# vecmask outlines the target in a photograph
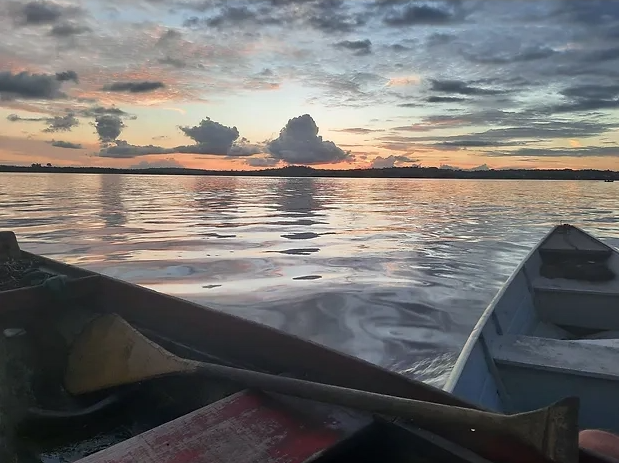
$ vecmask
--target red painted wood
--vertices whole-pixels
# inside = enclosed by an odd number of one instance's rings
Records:
[[[355,419],[348,415],[334,415],[323,408],[310,414],[290,407],[283,402],[261,393],[247,390],[231,396],[106,449],[81,459],[77,463],[246,463],[301,463],[309,460],[348,437],[368,423],[367,419]]]

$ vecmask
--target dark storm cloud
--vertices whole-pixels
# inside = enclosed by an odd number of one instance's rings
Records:
[[[358,56],[367,55],[371,53],[371,49],[372,43],[368,38],[364,40],[351,41],[347,40],[338,42],[332,45],[337,48],[347,49],[351,51]]]
[[[37,99],[48,100],[59,99],[67,96],[60,90],[61,83],[55,75],[45,74],[31,74],[25,71],[13,75],[10,71],[0,72],[0,99],[9,100],[18,98],[25,99]]]
[[[70,81],[77,83],[79,82],[78,74],[75,71],[69,70],[65,71],[56,73],[56,79],[61,82]]]
[[[118,115],[105,114],[105,115],[96,116],[94,126],[101,142],[105,144],[113,142],[116,140],[126,126],[122,120]]]
[[[101,89],[105,91],[118,92],[143,93],[166,87],[164,83],[159,81],[136,81],[134,82],[115,82],[111,84],[106,85]]]
[[[340,162],[350,158],[350,152],[346,152],[330,141],[323,140],[321,136],[318,135],[319,129],[313,119],[308,113],[301,116],[290,119],[284,128],[282,128],[278,137],[266,144],[266,148],[273,158],[278,159],[290,164],[319,164]]]
[[[82,149],[82,145],[80,144],[64,141],[57,140],[53,140],[49,142],[48,143],[55,147],[63,148],[68,149]]]

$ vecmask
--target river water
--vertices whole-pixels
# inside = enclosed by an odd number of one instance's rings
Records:
[[[0,228],[16,231],[21,248],[261,322],[318,342],[441,387],[478,316],[529,250],[555,223],[568,222],[581,227],[615,247],[619,247],[619,183],[559,181],[292,178],[0,173]]]

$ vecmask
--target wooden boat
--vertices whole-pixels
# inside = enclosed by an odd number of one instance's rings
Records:
[[[619,258],[618,252],[580,229],[570,225],[560,225],[553,228],[533,249],[511,276],[483,314],[468,339],[444,388],[464,400],[473,402],[487,409],[508,413],[528,409],[566,395],[578,395],[581,403],[580,428],[600,428],[619,432],[618,402],[619,398]]]
[[[500,463],[533,462],[572,462],[576,459],[559,457],[554,442],[543,455],[519,438],[507,435],[494,422],[478,429],[452,421],[415,417],[415,422],[398,418],[398,414],[367,413],[359,409],[318,402],[246,387],[237,380],[189,374],[168,374],[79,395],[68,393],[66,375],[75,360],[91,372],[76,379],[92,382],[94,377],[126,374],[133,367],[125,365],[119,372],[74,353],[97,321],[118,317],[156,350],[148,351],[134,339],[100,338],[103,354],[119,350],[124,359],[142,359],[137,366],[147,368],[157,363],[154,355],[163,352],[179,357],[166,359],[173,364],[182,365],[181,358],[209,362],[219,368],[237,367],[254,374],[270,373],[270,378],[298,378],[360,391],[355,394],[381,393],[386,401],[414,399],[450,406],[439,408],[474,414],[480,407],[437,388],[420,383],[374,365],[253,322],[21,250],[13,232],[0,232],[0,435],[0,462],[159,463],[251,462],[262,463],[413,461],[488,463],[487,456]],[[544,426],[555,419],[544,409]],[[566,403],[557,407],[571,416]],[[578,449],[574,431],[574,451]]]

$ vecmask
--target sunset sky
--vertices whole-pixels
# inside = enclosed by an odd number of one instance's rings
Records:
[[[405,166],[409,165],[496,168],[590,168],[619,170],[619,0],[473,0],[417,1],[379,0],[35,0],[0,0],[0,164],[27,165],[36,162],[63,165],[127,167],[180,166],[214,169],[245,169],[292,164],[335,168]]]

